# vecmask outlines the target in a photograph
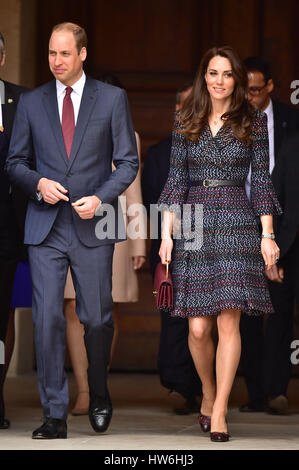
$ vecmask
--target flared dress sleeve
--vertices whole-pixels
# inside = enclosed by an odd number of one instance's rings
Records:
[[[251,166],[252,170],[251,181],[251,204],[256,216],[265,215],[279,215],[283,212],[279,203],[269,173],[269,147],[267,121],[267,115],[257,110],[255,119],[253,123],[252,132],[251,155]]]
[[[170,160],[170,166],[167,180],[158,201],[158,205],[168,205],[171,211],[171,206],[177,206],[178,210],[186,202],[189,186],[187,151],[187,139],[180,131],[184,128],[177,114],[176,116],[172,136],[172,144]]]

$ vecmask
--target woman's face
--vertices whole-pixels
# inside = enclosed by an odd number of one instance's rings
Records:
[[[232,95],[235,86],[235,82],[230,61],[226,58],[219,56],[214,56],[210,61],[208,65],[207,70],[205,77],[207,88],[210,95],[211,99],[222,100],[227,98]]]

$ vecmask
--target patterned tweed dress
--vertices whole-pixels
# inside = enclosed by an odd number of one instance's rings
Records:
[[[186,204],[193,208],[192,227],[194,229],[194,204],[201,204],[203,211],[203,244],[191,249],[184,234],[175,241],[171,265],[174,287],[174,307],[172,315],[180,317],[218,315],[222,309],[239,309],[250,316],[273,312],[264,271],[264,263],[260,250],[261,241],[256,216],[268,214],[280,214],[281,210],[269,174],[269,162],[267,116],[256,110],[252,131],[252,141],[250,146],[246,146],[233,135],[230,127],[222,127],[214,137],[207,124],[196,143],[189,141],[177,130],[182,128],[180,121],[176,121],[173,137],[169,175],[158,202],[169,206],[176,204],[181,207]],[[250,164],[252,168],[251,185],[251,202],[247,198],[244,187],[207,187],[194,185],[198,180],[209,179],[242,180],[245,184]]]

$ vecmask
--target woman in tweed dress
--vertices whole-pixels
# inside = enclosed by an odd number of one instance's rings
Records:
[[[247,74],[240,59],[234,50],[226,46],[209,50],[202,59],[192,91],[175,123],[173,138],[170,170],[167,181],[158,203],[170,208],[164,212],[163,237],[159,253],[163,264],[172,260],[172,268],[175,298],[173,316],[189,317],[189,347],[198,373],[203,385],[203,396],[199,420],[203,431],[210,431],[211,441],[229,441],[226,418],[229,397],[240,357],[241,346],[239,324],[241,312],[250,316],[273,312],[263,268],[269,269],[279,258],[279,249],[274,240],[272,215],[282,213],[269,176],[268,140],[266,114],[254,110],[246,100]],[[201,245],[191,244],[186,238],[184,228],[181,238],[177,239],[173,250],[174,209],[172,205],[182,208],[184,203],[192,207],[191,228],[197,223],[195,205],[201,204],[203,209],[203,241]],[[216,356],[216,381],[213,372],[215,349],[211,333],[215,315],[217,319],[218,341]],[[247,199],[244,187],[250,164],[252,168],[251,201]],[[262,239],[259,232],[256,216],[260,217],[262,228]]]

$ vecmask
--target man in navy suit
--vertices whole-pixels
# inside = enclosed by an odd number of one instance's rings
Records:
[[[16,116],[7,163],[7,171],[12,181],[25,190],[30,197],[25,224],[25,242],[28,246],[33,288],[33,309],[39,390],[45,419],[43,425],[34,431],[32,437],[36,439],[66,438],[69,394],[64,365],[66,323],[63,314],[63,298],[67,271],[70,266],[76,293],[78,315],[85,328],[85,342],[89,363],[88,375],[90,392],[89,421],[96,432],[103,432],[108,428],[112,414],[112,405],[107,386],[107,374],[113,330],[111,285],[114,242],[119,240],[113,229],[115,224],[117,229],[117,198],[133,181],[139,168],[135,137],[127,99],[124,90],[100,82],[84,75],[83,66],[87,53],[86,47],[87,41],[84,29],[72,23],[62,23],[53,28],[49,44],[49,65],[55,80],[21,97]],[[98,221],[108,220],[107,237],[100,236]],[[115,216],[96,217],[101,209]],[[112,160],[116,169],[112,174]]]

